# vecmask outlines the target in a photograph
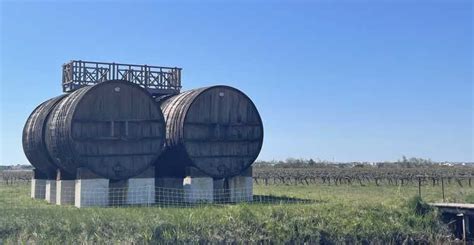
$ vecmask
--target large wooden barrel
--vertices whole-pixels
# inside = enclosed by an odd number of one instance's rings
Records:
[[[238,175],[255,161],[261,149],[263,141],[263,124],[257,109],[252,101],[243,92],[228,86],[213,86],[191,90],[171,97],[164,97],[159,100],[166,122],[166,147],[165,152],[156,165],[159,171],[182,174],[184,167],[191,166],[214,178],[223,178]]]
[[[52,111],[47,123],[48,127],[45,134],[46,146],[55,164],[69,174],[75,174],[78,167],[84,167],[105,178],[118,180],[125,179],[138,175],[153,164],[164,148],[165,132],[165,127],[163,115],[159,107],[151,96],[142,88],[135,84],[125,81],[114,80],[101,83],[76,90],[57,104]]]
[[[31,164],[39,171],[51,178],[55,177],[57,166],[53,162],[48,152],[45,144],[44,137],[46,127],[46,123],[52,109],[59,101],[66,96],[62,95],[48,100],[42,103],[37,107],[34,110],[28,118],[24,127],[22,140],[24,153]]]

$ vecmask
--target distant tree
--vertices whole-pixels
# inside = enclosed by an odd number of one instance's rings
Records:
[[[262,160],[258,160],[256,161],[255,161],[254,165],[259,166],[267,166],[272,165],[272,162],[270,162]]]
[[[410,168],[419,167],[424,167],[431,166],[435,163],[430,159],[426,159],[414,157],[407,158],[406,156],[402,156],[402,159],[397,161],[396,164],[400,167]]]

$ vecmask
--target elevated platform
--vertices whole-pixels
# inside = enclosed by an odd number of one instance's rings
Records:
[[[430,205],[438,208],[443,212],[445,212],[455,214],[461,214],[470,215],[474,216],[474,204],[460,203],[430,203]]]
[[[179,94],[181,87],[181,68],[175,67],[169,67],[142,65],[111,63],[85,61],[77,60],[73,60],[63,65],[62,72],[62,84],[63,92],[69,93],[85,86],[93,85],[108,80],[126,80],[139,85],[149,91],[152,95],[156,96],[172,94]]]

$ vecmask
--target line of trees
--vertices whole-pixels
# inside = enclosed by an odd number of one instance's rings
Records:
[[[0,171],[11,170],[29,170],[33,169],[33,166],[31,165],[22,165],[18,164],[16,165],[0,165]]]
[[[415,168],[435,166],[446,165],[457,165],[462,163],[437,162],[427,159],[414,157],[410,157],[402,156],[402,158],[396,161],[370,162],[336,162],[324,160],[319,159],[315,160],[311,158],[310,159],[300,158],[288,158],[285,160],[275,160],[269,161],[259,160],[255,162],[255,166],[258,167],[272,166],[281,167],[332,167],[336,168],[355,167],[375,167],[384,168],[388,167],[397,168]],[[474,163],[463,163],[463,165],[467,165],[474,166]]]

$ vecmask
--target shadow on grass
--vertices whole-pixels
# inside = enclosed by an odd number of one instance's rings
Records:
[[[291,197],[283,196],[262,195],[254,195],[253,197],[253,201],[248,203],[253,204],[303,204],[318,203],[322,203],[325,201],[320,200],[304,199]]]
[[[143,208],[166,207],[175,208],[216,207],[221,207],[237,205],[265,205],[308,204],[326,203],[328,201],[290,197],[283,195],[279,196],[275,195],[253,195],[251,200],[246,200],[246,195],[236,197],[241,201],[232,201],[228,193],[220,194],[214,193],[214,197],[213,201],[198,201],[192,202],[186,201],[184,193],[175,191],[168,193],[164,191],[157,193],[156,197],[149,200],[154,203],[142,204],[127,204],[126,199],[115,195],[109,202],[107,206],[99,206],[91,205],[90,208]],[[60,206],[48,203],[44,200],[32,199],[29,196],[29,186],[24,185],[20,186],[9,186],[4,188],[0,188],[0,209],[38,209],[75,208],[73,204]],[[131,201],[144,202],[144,198],[139,198]]]
[[[224,200],[214,201],[213,203],[204,201],[198,202],[187,202],[183,200],[178,200],[156,201],[155,203],[143,204],[138,204],[110,203],[106,206],[94,206],[82,207],[81,209],[124,208],[189,208],[212,207],[221,207],[241,205],[286,205],[309,204],[325,203],[328,201],[296,198],[283,196],[261,195],[254,195],[252,201],[247,201],[233,202],[229,200]],[[77,209],[72,205],[55,205],[46,203],[44,200],[29,200],[29,202],[11,203],[8,205],[3,205],[0,201],[0,210],[3,209],[54,209],[58,208],[65,209]]]
[[[253,200],[231,201],[227,199],[219,200],[214,200],[214,203],[204,201],[198,202],[187,202],[183,200],[174,200],[174,202],[156,200],[158,201],[150,206],[165,207],[176,207],[180,208],[184,207],[188,208],[203,207],[203,206],[210,207],[214,206],[217,207],[223,207],[231,205],[239,205],[243,204],[248,205],[267,205],[300,204],[307,204],[326,203],[327,201],[320,200],[304,199],[284,196],[262,195],[253,195]],[[136,207],[138,205],[133,205]]]

